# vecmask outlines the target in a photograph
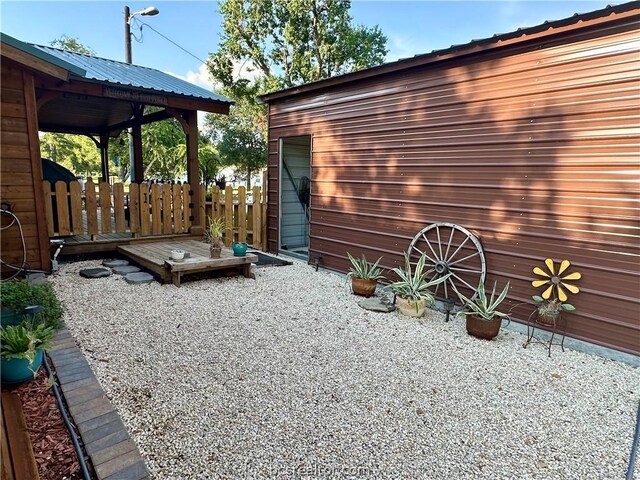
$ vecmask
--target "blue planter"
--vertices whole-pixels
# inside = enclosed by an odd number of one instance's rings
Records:
[[[29,365],[29,361],[25,359],[9,359],[4,357],[0,359],[1,377],[3,383],[19,383],[34,379],[33,371],[37,372],[41,365],[43,360],[43,349],[38,349],[33,363],[30,370]]]
[[[234,242],[232,246],[233,252],[234,252],[234,256],[245,256],[247,251],[248,247],[246,243],[240,243]]]
[[[21,323],[22,319],[23,319],[23,315],[19,315],[16,310],[8,309],[0,309],[0,323],[2,327],[11,326],[15,326]]]

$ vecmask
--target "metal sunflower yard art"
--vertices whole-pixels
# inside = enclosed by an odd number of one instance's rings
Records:
[[[581,279],[582,275],[578,272],[567,273],[567,270],[571,264],[568,260],[562,260],[557,269],[552,259],[548,258],[544,261],[548,271],[539,267],[534,267],[533,272],[537,275],[544,278],[532,281],[533,288],[546,287],[541,296],[534,296],[532,297],[538,308],[538,314],[543,323],[552,323],[562,310],[569,311],[575,310],[574,306],[565,302],[568,300],[568,293],[575,294],[579,294],[579,288],[568,281],[573,281]]]

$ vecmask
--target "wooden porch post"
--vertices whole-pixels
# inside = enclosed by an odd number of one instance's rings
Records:
[[[142,125],[137,125],[132,127],[134,166],[134,170],[133,168],[134,176],[130,178],[132,183],[142,183],[144,180],[142,140]],[[135,117],[138,121],[142,119],[143,111],[143,107],[139,106],[135,112]]]
[[[107,133],[101,133],[100,136],[100,142],[99,144],[101,155],[102,181],[108,183],[109,183],[109,158],[108,154],[109,134]]]
[[[190,233],[195,234],[204,234],[204,227],[200,212],[201,204],[201,199],[199,194],[200,182],[198,151],[198,130],[197,111],[191,110],[186,112],[188,127],[188,132],[186,136],[187,150],[187,174],[188,182],[193,193],[192,198],[193,207],[191,209],[191,213],[193,218]]]

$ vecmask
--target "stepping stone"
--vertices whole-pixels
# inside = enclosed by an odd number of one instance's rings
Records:
[[[124,265],[126,266],[121,266],[113,267],[112,270],[114,274],[123,275],[129,274],[132,273],[140,272],[140,268],[130,265]]]
[[[129,262],[125,260],[117,259],[113,259],[109,260],[103,260],[102,265],[109,268],[127,266],[129,265]]]
[[[79,275],[85,278],[91,278],[89,279],[98,278],[102,278],[107,277],[111,275],[111,271],[105,268],[101,268],[94,268],[84,269],[79,271]]]
[[[359,301],[358,304],[360,307],[370,311],[386,313],[394,311],[397,308],[385,297],[371,297]]]
[[[150,283],[154,281],[154,277],[146,272],[136,272],[134,273],[130,273],[125,275],[125,279],[127,283],[132,284],[141,284]]]

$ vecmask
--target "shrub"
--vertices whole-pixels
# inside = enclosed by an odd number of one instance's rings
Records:
[[[0,283],[0,306],[4,309],[15,310],[20,314],[27,306],[36,305],[42,306],[45,310],[40,315],[46,326],[50,328],[59,329],[62,325],[63,309],[51,285],[47,284],[38,285],[29,283],[25,281],[10,281],[8,282]]]

